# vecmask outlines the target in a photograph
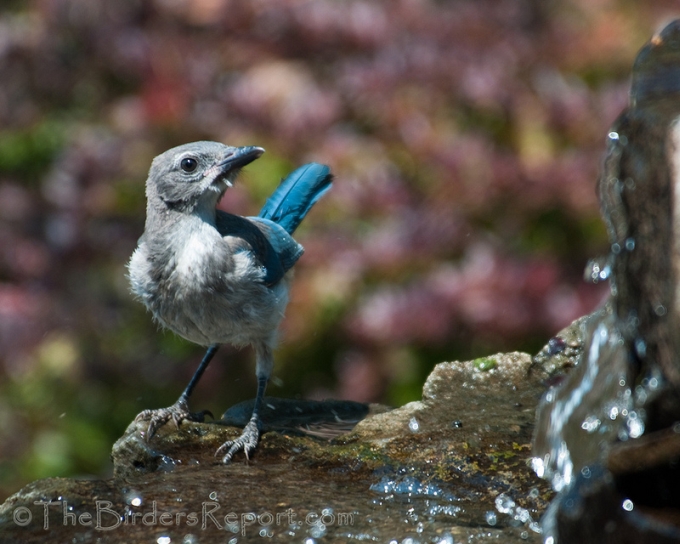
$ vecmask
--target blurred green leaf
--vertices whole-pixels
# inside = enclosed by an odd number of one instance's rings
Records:
[[[35,181],[39,175],[48,167],[55,156],[64,144],[66,128],[63,124],[55,120],[45,120],[33,126],[20,130],[0,130],[0,173],[15,174],[28,181]]]

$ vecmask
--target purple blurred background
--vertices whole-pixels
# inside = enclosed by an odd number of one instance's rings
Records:
[[[124,269],[144,223],[144,180],[152,157],[169,147],[199,138],[267,148],[267,154],[248,167],[221,205],[231,212],[253,215],[286,172],[311,159],[331,165],[337,179],[333,189],[310,214],[296,235],[307,251],[298,266],[270,395],[379,401],[397,405],[419,398],[423,380],[436,362],[482,356],[501,350],[537,351],[552,334],[597,306],[607,288],[582,281],[585,261],[606,252],[606,237],[594,189],[607,130],[624,105],[634,56],[651,34],[680,13],[677,1],[587,0],[347,0],[148,0],[4,0],[0,13],[0,496],[39,476],[106,474],[110,445],[139,410],[172,404],[201,358],[201,349],[159,330],[129,292]],[[193,396],[193,408],[221,413],[227,406],[255,395],[253,353],[224,349]]]

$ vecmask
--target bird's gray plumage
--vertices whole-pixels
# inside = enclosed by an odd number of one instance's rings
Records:
[[[285,180],[263,208],[263,217],[240,217],[216,209],[217,203],[236,178],[241,167],[259,157],[264,150],[257,147],[233,147],[214,142],[195,142],[170,149],[153,160],[146,186],[147,212],[145,230],[128,266],[132,290],[160,324],[192,342],[211,347],[191,382],[176,404],[167,409],[143,411],[137,418],[150,420],[148,435],[152,436],[157,428],[172,418],[177,424],[181,419],[198,417],[188,411],[187,399],[219,344],[252,345],[256,353],[256,373],[258,377],[258,398],[262,397],[273,366],[272,352],[276,343],[276,333],[288,301],[290,271],[304,250],[290,235],[315,202],[330,186],[331,178],[328,167],[312,164],[300,168]],[[242,440],[229,443],[225,461],[241,448],[247,453],[257,444],[257,401],[253,416],[254,424],[246,427]]]

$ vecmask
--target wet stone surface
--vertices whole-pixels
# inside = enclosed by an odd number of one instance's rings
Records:
[[[377,542],[541,542],[537,522],[553,495],[547,482],[538,479],[529,466],[534,414],[544,388],[541,376],[531,372],[531,356],[515,352],[464,362],[438,364],[424,385],[423,399],[387,412],[370,415],[349,432],[330,441],[304,435],[270,431],[263,434],[260,445],[248,463],[242,456],[223,466],[213,454],[222,442],[239,434],[238,428],[208,423],[184,423],[179,430],[167,424],[149,444],[143,439],[144,427],[133,423],[113,448],[114,478],[106,480],[46,479],[32,483],[7,500],[0,510],[0,542],[103,542],[206,543],[275,541],[318,542],[372,541]]]

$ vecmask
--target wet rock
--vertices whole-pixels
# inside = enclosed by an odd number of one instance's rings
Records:
[[[108,480],[49,479],[35,482],[8,499],[0,509],[0,538],[3,542],[86,541],[184,543],[238,542],[261,537],[300,541],[310,538],[341,542],[363,540],[386,542],[411,538],[418,542],[501,541],[509,543],[540,542],[538,519],[553,495],[547,483],[537,478],[528,465],[535,408],[544,388],[540,378],[530,373],[531,359],[527,354],[513,353],[437,365],[424,385],[422,400],[386,412],[369,414],[351,432],[329,440],[288,429],[265,432],[257,451],[247,463],[242,456],[225,466],[213,454],[223,442],[240,434],[238,428],[216,423],[185,423],[178,429],[166,424],[149,443],[143,438],[145,426],[133,422],[113,448],[114,476]],[[272,405],[296,411],[295,404],[269,399]],[[329,414],[334,421],[338,417],[337,404]]]
[[[556,385],[564,379],[570,370],[576,366],[581,359],[584,347],[587,327],[589,322],[605,311],[604,307],[590,315],[584,316],[576,320],[552,337],[544,347],[533,358],[532,372],[542,372],[547,385]]]
[[[611,290],[610,299],[603,309],[581,322],[583,347],[575,368],[561,384],[547,392],[539,410],[534,447],[534,468],[560,491],[543,522],[547,539],[562,542],[680,542],[680,443],[676,436],[680,431],[680,197],[680,21],[673,21],[641,50],[634,64],[629,107],[621,114],[608,134],[607,151],[599,187],[602,210],[610,237],[611,251],[606,261],[590,264],[590,279],[609,279]]]

